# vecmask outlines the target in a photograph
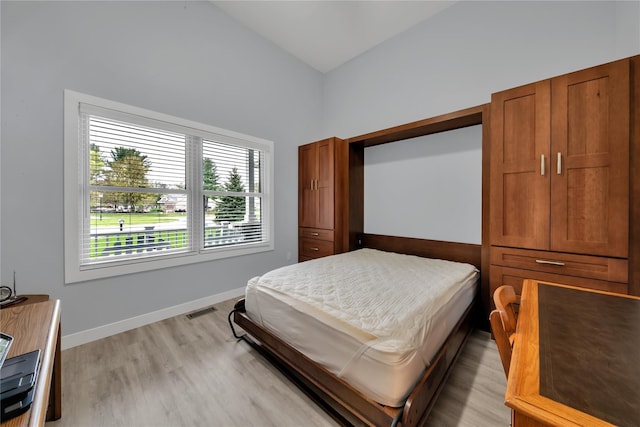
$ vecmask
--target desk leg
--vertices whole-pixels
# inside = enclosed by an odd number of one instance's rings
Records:
[[[61,379],[62,374],[61,369],[61,328],[59,324],[58,330],[52,376],[49,397],[49,401],[46,418],[46,421],[53,421],[61,418],[61,410],[62,390],[61,386],[62,384]]]

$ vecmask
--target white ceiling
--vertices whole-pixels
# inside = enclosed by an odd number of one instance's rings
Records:
[[[272,1],[268,0],[256,1],[210,1],[236,20],[282,48],[317,70],[324,73],[333,69],[388,39],[427,19],[456,2],[451,0],[443,1],[404,1],[400,0],[372,1],[334,1],[330,0]]]

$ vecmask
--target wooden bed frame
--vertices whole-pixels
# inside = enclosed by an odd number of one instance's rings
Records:
[[[400,426],[407,427],[425,425],[429,413],[457,357],[474,325],[475,312],[479,307],[478,301],[480,293],[478,288],[477,298],[466,311],[433,359],[429,367],[410,394],[402,408],[387,407],[372,400],[355,389],[346,382],[304,355],[271,333],[252,321],[245,312],[244,299],[240,300],[229,315],[229,323],[236,338],[242,338],[262,354],[326,411],[331,416],[342,425]],[[429,240],[367,234],[358,236],[358,246],[427,257],[445,259],[473,264],[479,269],[481,264],[481,246],[477,245]],[[232,316],[234,322],[242,328],[250,337],[237,335],[231,322]]]

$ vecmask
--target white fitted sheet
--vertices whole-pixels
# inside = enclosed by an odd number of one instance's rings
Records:
[[[246,290],[246,307],[249,317],[377,402],[391,406],[402,406],[406,398],[442,344],[475,296],[478,273],[476,268],[468,264],[423,258],[369,249],[355,251],[280,268],[250,280]]]

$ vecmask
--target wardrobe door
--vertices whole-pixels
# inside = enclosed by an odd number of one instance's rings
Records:
[[[492,245],[507,246],[535,249],[549,249],[549,204],[550,174],[549,165],[550,129],[550,84],[548,80],[501,92],[492,95],[491,110],[491,215],[490,232]]]
[[[315,227],[318,208],[318,194],[315,190],[318,173],[317,146],[313,144],[307,144],[299,147],[298,154],[298,180],[299,213],[298,224],[302,227]]]
[[[558,251],[626,258],[628,254],[629,202],[630,63],[628,59],[569,74],[552,79],[552,126],[551,149],[552,162],[551,193],[551,250]]]
[[[316,189],[318,200],[318,208],[315,227],[325,229],[334,229],[335,206],[334,199],[334,175],[335,169],[334,138],[333,138],[316,143],[318,152],[318,171]]]

